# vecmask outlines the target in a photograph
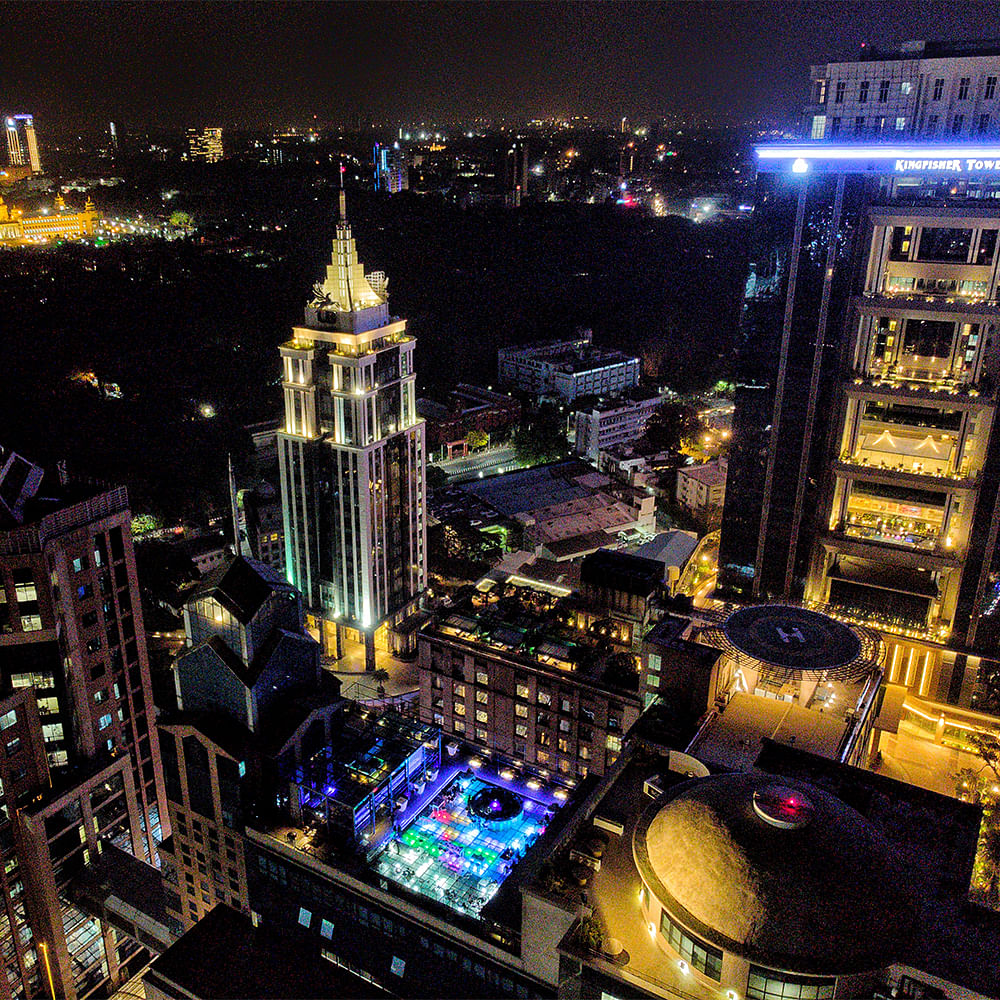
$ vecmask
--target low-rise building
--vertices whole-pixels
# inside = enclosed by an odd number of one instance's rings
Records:
[[[728,463],[724,457],[700,465],[682,466],[677,471],[676,498],[680,504],[696,515],[709,516],[713,513],[720,514],[724,503]]]
[[[635,388],[617,397],[602,399],[575,414],[575,453],[595,461],[599,458],[601,452],[618,445],[634,442],[642,435],[647,421],[660,405],[662,397],[654,391]]]
[[[641,369],[640,360],[617,350],[593,348],[591,330],[584,330],[576,339],[502,348],[498,352],[498,370],[501,383],[515,390],[537,397],[553,397],[570,403],[583,396],[614,396],[638,385]]]
[[[473,432],[489,435],[506,433],[521,419],[521,404],[509,395],[469,384],[461,383],[449,393],[444,404],[428,399],[417,399],[417,412],[426,422],[427,447],[431,456],[444,460],[464,456],[468,451],[468,435]]]

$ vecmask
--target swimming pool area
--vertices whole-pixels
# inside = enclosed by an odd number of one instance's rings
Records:
[[[468,771],[459,774],[441,788],[407,826],[395,831],[373,860],[375,870],[387,879],[411,891],[439,901],[459,912],[475,918],[509,875],[513,867],[546,828],[561,803],[546,791]]]

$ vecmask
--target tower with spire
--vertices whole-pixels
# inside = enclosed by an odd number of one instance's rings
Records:
[[[278,438],[287,571],[290,581],[302,591],[329,655],[344,656],[353,641],[364,644],[367,669],[374,669],[376,646],[397,648],[402,640],[394,630],[414,609],[426,583],[425,474],[425,427],[416,414],[414,356],[415,340],[406,332],[406,321],[389,315],[386,275],[365,271],[358,258],[342,187],[332,258],[306,306],[304,325],[293,327],[292,338],[280,347],[285,416]]]

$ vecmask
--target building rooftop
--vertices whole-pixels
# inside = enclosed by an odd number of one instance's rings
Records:
[[[290,585],[267,565],[241,556],[236,556],[210,573],[203,584],[192,594],[187,603],[213,597],[244,626],[250,622],[274,591],[292,591]]]
[[[656,560],[666,567],[674,566],[682,568],[698,546],[698,538],[689,532],[676,529],[658,533],[654,538],[635,549],[633,554],[643,558]]]
[[[688,478],[692,479],[709,487],[725,485],[727,476],[726,470],[719,465],[718,461],[711,461],[701,465],[687,466],[680,467],[678,472]]]
[[[581,570],[581,582],[585,585],[619,591],[648,599],[663,583],[662,566],[657,560],[603,549],[584,558]]]
[[[553,506],[571,500],[588,496],[594,492],[593,478],[581,483],[581,478],[596,475],[592,467],[578,460],[568,460],[472,482],[462,487],[464,491],[487,503],[497,511],[509,517],[525,512]],[[601,477],[601,484],[606,485],[611,481],[606,477]]]
[[[621,675],[614,667],[613,652],[606,638],[577,626],[577,598],[559,596],[547,590],[508,582],[495,585],[486,592],[475,591],[441,612],[425,629],[441,638],[486,650],[544,670],[571,673],[579,680],[635,696],[639,677]]]
[[[806,974],[835,974],[873,969],[893,960],[910,934],[915,911],[904,890],[900,863],[881,832],[840,799],[803,781],[753,773],[701,777],[669,789],[647,806],[634,829],[633,850],[637,867],[656,898],[687,927],[718,946],[764,964]],[[879,872],[880,892],[871,892],[872,872]]]
[[[152,963],[144,978],[167,995],[218,1000],[241,1000],[250,996],[266,1000],[309,1000],[319,997],[335,997],[351,1000],[392,995],[377,985],[318,957],[311,935],[296,928],[270,924],[254,926],[251,918],[224,904],[219,904]]]

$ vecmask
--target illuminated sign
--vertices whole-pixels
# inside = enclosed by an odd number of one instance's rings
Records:
[[[794,173],[819,172],[927,173],[961,174],[1000,173],[1000,145],[967,144],[927,145],[893,143],[889,144],[851,145],[818,142],[814,143],[797,142],[763,145],[755,148],[759,170],[766,172],[790,170]]]

